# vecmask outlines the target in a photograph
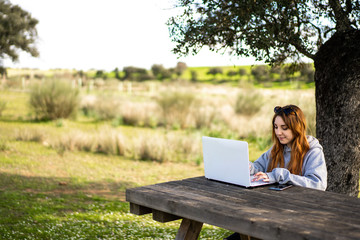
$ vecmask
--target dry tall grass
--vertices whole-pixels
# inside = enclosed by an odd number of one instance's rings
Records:
[[[273,115],[273,110],[276,105],[283,106],[289,104],[294,104],[302,108],[307,118],[309,129],[309,134],[315,134],[315,105],[314,90],[290,90],[268,89],[246,89],[222,86],[200,85],[166,85],[159,88],[158,92],[153,92],[156,96],[142,96],[141,101],[128,98],[119,99],[114,97],[114,99],[108,98],[100,104],[97,104],[98,100],[93,101],[93,108],[99,116],[103,112],[111,112],[113,119],[117,116],[120,118],[120,123],[127,125],[155,128],[161,126],[174,129],[206,129],[210,134],[213,130],[215,135],[220,135],[216,132],[225,132],[224,136],[228,136],[231,131],[233,136],[239,138],[245,138],[249,136],[254,136],[263,137],[269,134],[271,127],[271,119]],[[178,87],[178,92],[174,91]]]
[[[20,141],[26,141],[39,142],[43,142],[45,138],[45,132],[37,128],[19,128],[14,130],[14,136],[15,140]]]
[[[152,94],[133,95],[112,93],[105,97],[103,94],[97,95],[83,95],[83,105],[88,113],[92,111],[96,119],[118,120],[116,125],[112,121],[112,126],[97,128],[92,131],[73,130],[61,133],[58,137],[52,138],[48,136],[41,130],[27,129],[16,130],[15,136],[16,140],[41,142],[53,148],[61,155],[69,151],[83,151],[120,156],[138,160],[147,160],[159,162],[168,162],[187,161],[201,163],[201,135],[236,139],[245,138],[257,143],[260,149],[264,150],[270,144],[271,122],[274,107],[278,105],[296,104],[303,109],[309,124],[309,134],[315,134],[315,107],[314,90],[290,90],[256,89],[256,97],[250,97],[241,103],[242,107],[256,106],[257,110],[253,113],[237,111],[236,103],[240,96],[246,96],[254,90],[223,86],[201,85],[195,84],[191,85],[163,85],[156,90],[152,90]],[[125,124],[143,128],[142,133],[137,135],[125,134],[118,129],[118,124]],[[173,93],[177,89],[180,93],[171,95],[167,94],[162,95],[163,92]],[[260,103],[258,99],[263,99]]]
[[[72,88],[68,81],[53,80],[49,80],[39,84],[34,84],[30,91],[30,96],[29,103],[37,119],[46,120],[51,120],[63,118],[67,118],[75,115],[79,104],[79,99],[78,97],[79,93],[77,89]]]
[[[193,134],[179,134],[175,132],[152,131],[151,133],[131,136],[127,136],[118,129],[107,127],[102,127],[93,131],[70,130],[55,137],[44,133],[40,128],[18,129],[14,130],[14,138],[19,141],[36,141],[56,150],[60,155],[64,155],[67,151],[81,151],[118,156],[123,156],[131,159],[148,161],[163,162],[199,162],[201,152],[200,145],[200,136]]]

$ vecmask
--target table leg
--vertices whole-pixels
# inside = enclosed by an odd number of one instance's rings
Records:
[[[251,237],[247,235],[241,234],[240,235],[240,239],[243,240],[251,240]]]
[[[203,225],[203,223],[188,219],[184,218],[181,223],[180,227],[177,234],[175,238],[175,240],[197,240],[198,238]]]
[[[246,235],[240,233],[240,239],[243,240],[262,240],[260,239]]]

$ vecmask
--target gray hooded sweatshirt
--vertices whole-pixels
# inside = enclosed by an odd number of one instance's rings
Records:
[[[302,170],[302,175],[291,174],[287,168],[275,168],[270,172],[266,172],[268,165],[270,161],[271,148],[266,152],[259,157],[254,163],[250,163],[250,173],[254,174],[258,172],[265,172],[268,176],[271,183],[277,182],[281,184],[288,183],[305,187],[317,189],[321,190],[325,190],[327,186],[327,170],[324,156],[322,147],[317,139],[311,136],[307,136],[307,139],[310,145],[310,149],[309,150],[304,157],[303,165]],[[291,148],[285,145],[284,150],[284,156],[285,166],[287,166],[290,161],[291,155]]]

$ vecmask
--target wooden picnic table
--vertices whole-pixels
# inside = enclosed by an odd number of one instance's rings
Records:
[[[153,219],[162,222],[172,221],[178,219],[183,219],[175,239],[197,239],[204,223],[241,233],[243,239],[250,239],[250,236],[261,239],[346,239],[360,239],[360,199],[340,194],[294,186],[283,191],[268,190],[270,185],[248,189],[230,184],[209,180],[204,177],[196,177],[177,181],[173,181],[129,189],[126,190],[126,199],[130,204],[130,212],[139,215],[153,213]]]

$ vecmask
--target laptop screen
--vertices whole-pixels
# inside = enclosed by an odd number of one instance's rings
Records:
[[[251,182],[250,177],[249,162],[249,158],[248,143],[244,141],[233,140],[229,139],[216,138],[204,136],[202,138],[203,153],[205,177],[209,179],[230,183],[247,187],[266,184],[268,184],[264,182],[260,183],[256,182]]]

